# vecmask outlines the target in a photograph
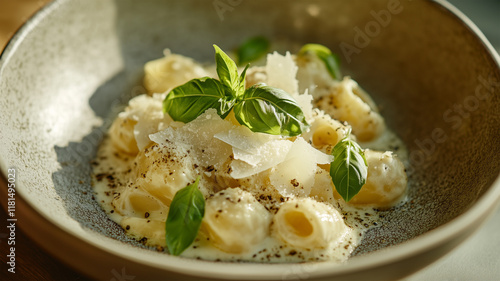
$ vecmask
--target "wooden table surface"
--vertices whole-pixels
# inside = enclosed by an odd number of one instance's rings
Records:
[[[49,280],[86,281],[90,279],[68,267],[48,254],[26,236],[20,229],[16,229],[15,234],[15,239],[16,269],[14,274],[8,272],[7,257],[10,247],[7,242],[8,242],[9,231],[6,227],[8,216],[4,209],[0,207],[0,259],[1,263],[0,270],[0,280],[24,281],[29,280]],[[0,50],[3,50],[8,41],[25,21],[38,10],[49,2],[49,0],[0,0]]]
[[[2,227],[0,231],[0,259],[1,263],[0,280],[24,281],[31,280],[52,280],[81,281],[92,280],[71,269],[48,254],[26,236],[20,229],[16,229],[15,236],[15,243],[16,265],[14,274],[7,271],[8,265],[6,264],[10,246],[7,244],[8,232],[5,223],[8,217],[4,209],[0,207],[0,219]]]

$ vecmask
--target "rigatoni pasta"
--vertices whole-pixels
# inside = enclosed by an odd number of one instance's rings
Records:
[[[349,231],[340,214],[337,210],[326,204],[314,200],[310,198],[302,198],[291,200],[281,205],[273,220],[273,228],[274,234],[288,244],[305,249],[323,249],[329,247],[333,247],[340,242]]]
[[[239,188],[230,188],[219,192],[207,199],[206,206],[206,213],[202,225],[202,233],[206,235],[214,246],[228,253],[242,253],[247,252],[263,241],[269,234],[269,228],[272,216],[253,196],[251,193],[244,191]]]
[[[159,59],[147,62],[144,67],[144,86],[150,94],[157,93],[163,93],[194,78],[206,76],[208,72],[193,60],[184,56],[173,54],[167,48],[164,52],[164,57]]]
[[[348,77],[346,77],[337,85],[330,88],[328,94],[319,96],[315,101],[315,105],[320,109],[334,118],[349,123],[359,141],[364,142],[372,141],[380,136],[385,130],[385,122],[375,108],[369,106],[374,102],[365,95],[359,95],[365,92],[360,89],[357,83]],[[366,103],[363,99],[368,100]]]

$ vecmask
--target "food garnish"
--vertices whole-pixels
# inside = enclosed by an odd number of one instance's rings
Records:
[[[330,174],[335,187],[338,192],[346,202],[350,201],[361,189],[366,182],[368,165],[362,149],[356,142],[351,139],[351,131],[349,127],[347,135],[340,142],[336,144],[332,152],[334,159],[330,167]]]
[[[166,240],[168,249],[171,254],[178,256],[194,241],[198,233],[205,211],[205,200],[203,194],[198,190],[199,176],[198,176],[195,182],[177,191],[171,203],[165,227],[166,229]]]
[[[255,132],[286,136],[296,136],[301,134],[308,126],[301,108],[293,98],[283,90],[260,83],[245,90],[245,76],[248,64],[240,75],[234,61],[215,44],[215,52],[216,67],[219,80],[208,77],[193,79],[186,83],[173,89],[167,96],[163,103],[164,112],[168,113],[173,120],[187,123],[195,119],[210,108],[214,108],[221,117],[225,118],[233,108],[236,118],[240,124]]]

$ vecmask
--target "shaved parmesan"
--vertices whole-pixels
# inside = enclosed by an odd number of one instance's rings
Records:
[[[277,136],[270,135],[251,132],[249,129],[243,126],[237,126],[234,129],[216,134],[214,137],[232,146],[233,155],[235,160],[231,164],[232,171],[231,176],[236,179],[247,177],[258,173],[268,169],[284,161],[292,145],[292,141],[284,140]]]
[[[166,142],[171,142],[190,145],[193,155],[201,165],[207,166],[212,165],[216,168],[222,167],[222,165],[232,153],[231,146],[216,138],[214,136],[222,132],[226,132],[235,127],[231,122],[221,119],[215,109],[209,109],[193,121],[179,128],[175,129],[171,127],[157,133],[149,136],[151,140],[159,144]]]
[[[318,168],[317,164],[327,164],[331,162],[332,156],[322,153],[314,148],[302,138],[300,137],[295,140],[292,146],[284,161],[273,168],[270,177],[271,184],[284,196],[296,195],[297,196],[307,196],[311,192],[311,188],[314,184],[315,178],[315,174]]]
[[[230,145],[235,148],[252,153],[259,149],[259,147],[270,141],[275,140],[281,139],[281,137],[267,134],[257,133],[252,132],[250,129],[244,126],[236,126],[230,130],[218,133],[214,135],[214,137]]]
[[[274,140],[266,143],[252,154],[247,151],[242,151],[238,149],[233,149],[235,156],[235,160],[231,164],[232,171],[231,176],[236,179],[238,179],[254,175],[277,165],[285,160],[288,152],[292,146],[292,142],[287,140]],[[237,154],[239,158],[236,158]]]

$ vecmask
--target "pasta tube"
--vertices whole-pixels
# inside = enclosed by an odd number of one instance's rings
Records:
[[[271,219],[271,214],[248,192],[244,191],[239,188],[229,188],[219,192],[206,201],[205,212],[205,216],[202,222],[202,230],[214,246],[225,252],[232,253],[242,253],[247,252],[254,246],[258,244],[268,236]]]

